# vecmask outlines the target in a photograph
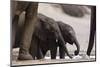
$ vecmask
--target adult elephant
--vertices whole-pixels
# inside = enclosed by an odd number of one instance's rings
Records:
[[[91,52],[91,51],[93,48],[94,40],[96,33],[96,6],[91,6],[91,21],[90,25],[91,23],[90,28],[90,35],[88,47],[87,51],[87,55],[90,56]]]
[[[71,58],[72,58],[68,52],[67,48],[66,47],[65,42],[62,35],[58,25],[55,21],[55,20],[52,19],[42,14],[38,14],[37,24],[36,22],[35,26],[35,30],[33,36],[33,38],[31,42],[32,42],[31,45],[30,49],[30,53],[33,57],[35,60],[35,57],[39,58],[39,59],[44,57],[45,53],[44,55],[45,51],[46,51],[50,50],[51,54],[51,59],[55,59],[57,50],[57,46],[62,47],[63,51],[64,52]],[[56,44],[57,39],[59,42],[59,44]]]
[[[57,21],[57,22],[50,18],[48,18],[48,17],[41,14],[39,14],[38,17],[40,21],[36,22],[38,23],[42,25],[43,26],[38,26],[41,28],[37,28],[36,26],[36,33],[34,34],[33,35],[32,43],[31,48],[31,54],[33,54],[33,56],[34,60],[36,56],[37,58],[38,59],[43,58],[48,50],[50,50],[51,54],[51,59],[56,59],[57,49],[58,46],[59,48],[60,59],[61,58],[65,58],[65,52],[62,46],[61,45],[61,39],[58,38],[59,34],[60,31],[60,35],[62,34],[62,36],[59,37],[63,37],[65,42],[67,42],[64,44],[68,43],[71,44],[75,43],[75,44],[77,48],[76,52],[75,50],[75,55],[79,54],[80,48],[79,44],[76,38],[75,33],[72,27],[71,26],[60,21]],[[54,24],[54,27],[50,29],[50,26],[53,26]],[[60,30],[61,31],[57,30],[58,28],[58,26]],[[50,23],[52,24],[48,24],[48,22]],[[37,52],[35,51],[37,48]],[[46,27],[47,29],[47,30],[45,29]],[[36,48],[33,47],[36,46]],[[56,33],[56,38],[55,36]]]
[[[20,33],[21,37],[20,35],[19,45],[20,47],[18,59],[21,60],[32,60],[33,59],[29,52],[30,45],[32,37],[32,35],[34,32],[34,26],[36,19],[37,13],[38,3],[36,2],[31,2],[17,1],[11,1],[11,9],[12,13],[11,11],[12,15],[11,13],[12,17],[12,24],[11,22],[12,26],[12,46],[14,46],[14,44],[16,40],[15,41],[17,34],[16,33],[20,34],[19,33],[19,29],[20,31],[21,35]],[[24,10],[26,14],[25,15],[25,20],[24,25],[20,28],[18,28],[18,24],[19,16]]]

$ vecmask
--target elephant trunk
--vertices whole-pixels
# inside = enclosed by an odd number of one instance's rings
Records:
[[[78,55],[80,50],[80,46],[76,38],[75,37],[75,42],[74,42],[77,48],[77,50],[75,50],[74,54],[77,55]]]
[[[64,51],[71,59],[72,57],[69,53],[66,47],[65,42],[61,34],[62,33],[59,33],[58,42],[61,44],[59,46],[63,48]]]

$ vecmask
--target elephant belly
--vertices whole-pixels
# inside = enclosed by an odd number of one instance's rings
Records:
[[[56,42],[54,40],[55,43],[52,42],[54,41],[41,41],[40,44],[41,51],[42,51],[44,55],[45,55],[48,50],[50,50],[50,51],[56,48],[57,46]]]

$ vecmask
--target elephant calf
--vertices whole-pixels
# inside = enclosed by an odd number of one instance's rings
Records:
[[[77,50],[73,53],[76,55],[78,55],[80,50],[80,46],[76,37],[74,29],[69,25],[64,23],[60,21],[57,21],[57,23],[60,29],[65,42],[71,44],[75,44],[77,48]],[[60,46],[59,52],[60,56],[60,58],[64,58],[65,56],[64,52]],[[58,43],[59,45],[59,40]]]
[[[65,42],[61,33],[60,29],[58,25],[55,21],[54,19],[53,21],[53,19],[46,16],[42,14],[38,14],[38,16],[37,21],[35,25],[35,29],[34,33],[32,37],[33,38],[31,42],[32,42],[31,45],[30,50],[30,54],[33,56],[34,60],[36,56],[38,60],[39,59],[43,58],[48,50],[50,50],[51,54],[51,59],[55,59],[57,50],[57,46],[62,47],[63,51],[71,58],[73,57],[69,54],[65,44]],[[58,40],[60,44],[56,44],[56,40]]]
[[[80,48],[79,44],[76,38],[76,36],[75,36],[75,32],[71,26],[60,21],[52,21],[53,20],[43,15],[43,17],[40,18],[40,20],[43,20],[43,21],[40,21],[38,22],[40,25],[41,23],[45,23],[45,25],[42,26],[40,29],[37,29],[38,33],[35,32],[36,34],[33,34],[33,37],[32,37],[33,39],[32,40],[30,51],[34,59],[35,57],[37,57],[37,59],[43,58],[48,50],[50,50],[51,53],[51,59],[56,59],[57,47],[59,47],[59,54],[60,54],[60,58],[65,58],[65,50],[64,50],[64,47],[61,46],[62,43],[60,39],[57,39],[57,36],[58,36],[59,32],[62,34],[62,36],[65,42],[66,42],[64,45],[65,46],[66,43],[72,44],[75,43],[76,44],[77,50],[75,51],[75,55],[79,54]],[[49,26],[47,22],[51,23],[52,22],[52,24],[51,25],[56,24],[55,27],[50,30],[50,29],[49,30],[45,30],[43,27],[48,27],[49,29],[50,25]],[[59,27],[60,31],[58,32],[56,29],[57,26]],[[55,37],[53,33],[57,33],[58,32],[58,34],[56,34],[56,36]],[[40,35],[40,32],[42,35]],[[45,20],[44,18],[46,18]],[[39,15],[38,18],[39,18]],[[52,33],[52,32],[54,32]],[[39,34],[37,35],[37,34]],[[67,50],[67,51],[69,51]],[[35,51],[35,52],[34,52]],[[69,55],[69,54],[68,54]]]

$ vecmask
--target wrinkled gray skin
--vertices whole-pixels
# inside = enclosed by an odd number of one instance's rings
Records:
[[[46,16],[42,15],[43,16],[39,19],[42,20],[45,18],[47,18],[43,21],[39,21],[41,22],[37,21],[40,22],[38,23],[42,25],[42,27],[40,26],[40,29],[38,29],[36,28],[38,32],[39,33],[35,32],[37,33],[33,35],[32,43],[31,48],[30,52],[31,50],[33,53],[32,52],[34,60],[36,56],[37,58],[38,59],[43,58],[48,50],[50,50],[51,54],[51,59],[56,59],[57,49],[58,46],[59,48],[60,59],[61,58],[65,58],[65,52],[62,46],[61,45],[61,41],[59,38],[58,41],[56,36],[55,38],[55,35],[51,33],[54,32],[52,33],[58,33],[58,34],[56,35],[58,36],[59,33],[57,31],[56,28],[58,25],[60,29],[60,30],[65,42],[71,44],[75,43],[75,44],[77,48],[76,52],[75,50],[75,55],[79,54],[80,48],[79,44],[75,36],[75,33],[72,27],[69,25],[62,22],[56,22],[52,19],[51,19]],[[50,24],[49,26],[47,22],[54,24],[57,24],[54,26],[55,30],[53,29],[49,30],[51,29],[47,30],[49,29],[46,30],[45,28],[49,27],[50,29]],[[35,44],[37,48],[34,48]],[[38,49],[37,52],[34,50]],[[37,16],[40,17],[40,15]],[[40,35],[41,32],[42,35]],[[44,23],[46,24],[43,24]]]
[[[41,57],[37,57],[38,59],[43,58],[45,54],[44,55],[45,51],[46,51],[50,50],[51,54],[51,59],[55,59],[57,50],[57,46],[62,47],[63,50],[66,54],[67,52],[67,55],[71,58],[72,58],[69,54],[67,49],[65,45],[65,42],[62,36],[61,32],[57,23],[52,19],[48,17],[43,15],[44,14],[38,14],[38,20],[35,26],[36,26],[35,29],[35,31],[33,35],[32,44],[30,48],[30,52],[32,55],[34,59],[36,59],[34,57],[39,56]],[[58,40],[60,44],[56,44],[56,40]],[[33,47],[35,46],[38,48]],[[39,48],[41,49],[38,49]]]

